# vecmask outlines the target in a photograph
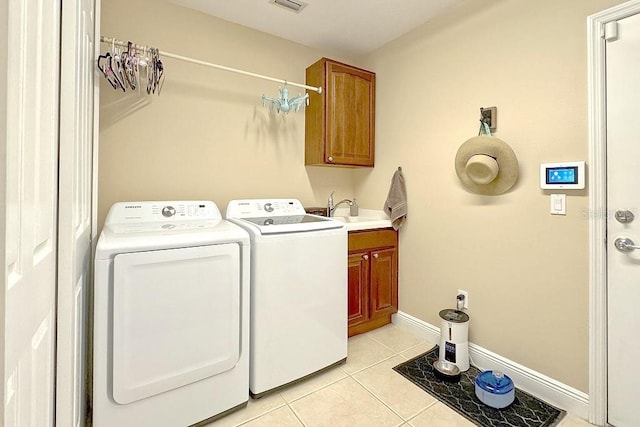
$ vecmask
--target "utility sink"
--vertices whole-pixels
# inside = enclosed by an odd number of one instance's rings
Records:
[[[365,222],[378,221],[378,219],[374,218],[358,216],[334,216],[334,219],[347,223],[356,223]]]
[[[333,217],[333,218],[346,224],[347,231],[353,231],[369,229],[388,228],[392,226],[391,222],[388,216],[382,211],[364,209],[360,209],[360,215],[356,216],[349,216],[349,209],[337,209]]]

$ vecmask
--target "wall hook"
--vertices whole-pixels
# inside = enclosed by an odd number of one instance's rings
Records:
[[[497,107],[493,106],[494,107],[481,107],[480,110],[481,115],[479,120],[483,123],[487,124],[492,132],[495,132],[497,128]]]

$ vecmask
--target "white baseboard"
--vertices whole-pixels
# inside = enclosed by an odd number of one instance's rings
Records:
[[[483,370],[499,370],[511,377],[517,387],[539,398],[580,418],[589,419],[589,395],[585,393],[517,363],[503,357],[473,343],[469,343],[469,352],[475,366]],[[400,311],[392,317],[393,323],[402,324],[412,328],[425,337],[429,341],[437,344],[440,339],[440,328]]]

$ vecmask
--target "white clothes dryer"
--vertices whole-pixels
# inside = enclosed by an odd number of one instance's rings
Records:
[[[249,233],[251,241],[251,264],[250,391],[252,396],[257,397],[346,360],[347,354],[347,309],[348,289],[347,266],[347,232],[343,223],[329,218],[307,214],[301,203],[294,199],[252,199],[230,201],[227,207],[226,218],[245,228]]]
[[[182,427],[215,418],[244,405],[248,402],[250,238],[243,229],[223,219],[216,205],[210,201],[118,202],[110,209],[96,247],[94,291],[93,422],[94,427],[137,427],[146,425],[157,427]]]

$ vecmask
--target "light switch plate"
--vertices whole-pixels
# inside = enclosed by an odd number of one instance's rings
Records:
[[[566,215],[566,194],[550,194],[550,213],[553,215]]]

